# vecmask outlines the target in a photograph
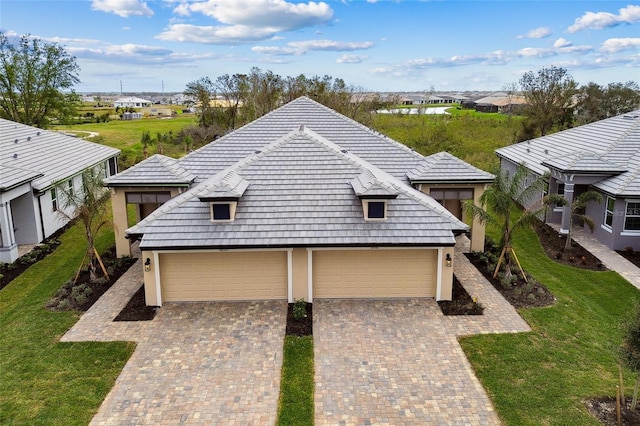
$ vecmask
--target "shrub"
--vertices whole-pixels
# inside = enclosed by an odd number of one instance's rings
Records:
[[[294,319],[299,320],[300,320],[305,317],[306,317],[306,303],[304,299],[305,298],[301,298],[297,300],[296,300],[293,306],[293,315]]]

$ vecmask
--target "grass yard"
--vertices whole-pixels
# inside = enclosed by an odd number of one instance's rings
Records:
[[[84,254],[82,230],[76,225],[61,236],[61,244],[56,251],[27,270],[6,287],[0,291],[0,382],[0,424],[18,424],[41,425],[61,424],[68,425],[86,425],[97,411],[135,347],[133,343],[59,343],[59,338],[78,320],[78,312],[48,312],[43,305],[62,284],[72,277],[79,266]],[[113,232],[105,231],[100,234],[96,245],[100,252],[114,243]]]
[[[312,336],[285,336],[278,419],[277,425],[292,426],[314,425],[314,361],[313,340]]]
[[[600,424],[587,411],[583,401],[589,397],[614,396],[618,376],[616,348],[621,342],[620,322],[640,297],[640,292],[615,272],[594,272],[561,265],[549,259],[543,251],[534,232],[527,230],[516,235],[514,245],[524,268],[548,287],[558,300],[554,306],[519,310],[532,328],[532,333],[473,336],[460,339],[462,346],[477,374],[494,403],[498,413],[507,425],[596,425]],[[629,372],[625,373],[625,386],[629,395],[634,383],[634,376]]]

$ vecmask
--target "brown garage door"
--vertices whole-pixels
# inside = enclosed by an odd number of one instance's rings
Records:
[[[436,274],[437,250],[357,250],[313,251],[313,281],[314,297],[321,298],[379,298],[402,297],[436,297]]]
[[[262,252],[168,253],[160,255],[160,273],[162,296],[162,301],[198,301],[287,299],[287,253],[282,251],[266,251]]]

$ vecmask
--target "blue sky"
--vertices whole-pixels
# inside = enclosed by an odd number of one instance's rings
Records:
[[[204,76],[214,79],[221,74],[247,73],[253,66],[282,75],[328,75],[341,78],[348,84],[372,91],[422,91],[432,87],[437,91],[498,90],[518,81],[522,73],[553,65],[564,67],[580,84],[640,81],[640,3],[611,1],[372,1],[196,0],[0,0],[0,30],[11,37],[27,34],[59,43],[76,58],[81,68],[79,92],[119,92],[121,80],[124,92],[161,91],[163,83],[165,92],[182,92],[187,83]]]

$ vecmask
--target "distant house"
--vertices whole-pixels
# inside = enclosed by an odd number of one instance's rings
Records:
[[[594,234],[599,241],[615,250],[624,250],[628,247],[640,252],[640,110],[632,112],[505,147],[496,151],[503,169],[513,172],[519,164],[523,164],[529,169],[532,178],[549,173],[548,192],[562,195],[570,205],[580,194],[593,189],[602,195],[603,203],[590,202],[585,212],[596,223]],[[551,208],[546,218],[546,222],[559,224],[561,233],[568,233],[571,211],[570,207],[559,207]]]
[[[152,101],[136,97],[124,97],[118,99],[114,101],[114,107],[126,108],[130,107],[135,108],[152,107]]]
[[[481,250],[484,244],[484,226],[477,222],[465,224],[464,200],[477,200],[495,177],[444,152],[426,157],[306,97],[301,97],[177,160],[157,154],[104,182],[111,188],[117,254],[130,254],[130,240],[139,240],[145,267],[143,274],[147,305],[160,305],[169,301],[249,300],[276,299],[292,301],[302,298],[312,303],[316,298],[431,298],[451,300],[456,234],[471,231],[471,250]],[[127,212],[134,207],[140,222],[130,228]]]
[[[475,100],[475,108],[477,112],[499,113],[518,112],[527,103],[523,96],[510,95],[506,93],[500,92]]]
[[[82,186],[81,174],[84,170],[92,168],[103,168],[106,177],[117,174],[117,158],[120,150],[89,142],[56,132],[46,131],[0,118],[0,262],[14,262],[18,256],[18,246],[38,243],[68,223],[57,211],[63,209],[59,185],[79,190]]]

